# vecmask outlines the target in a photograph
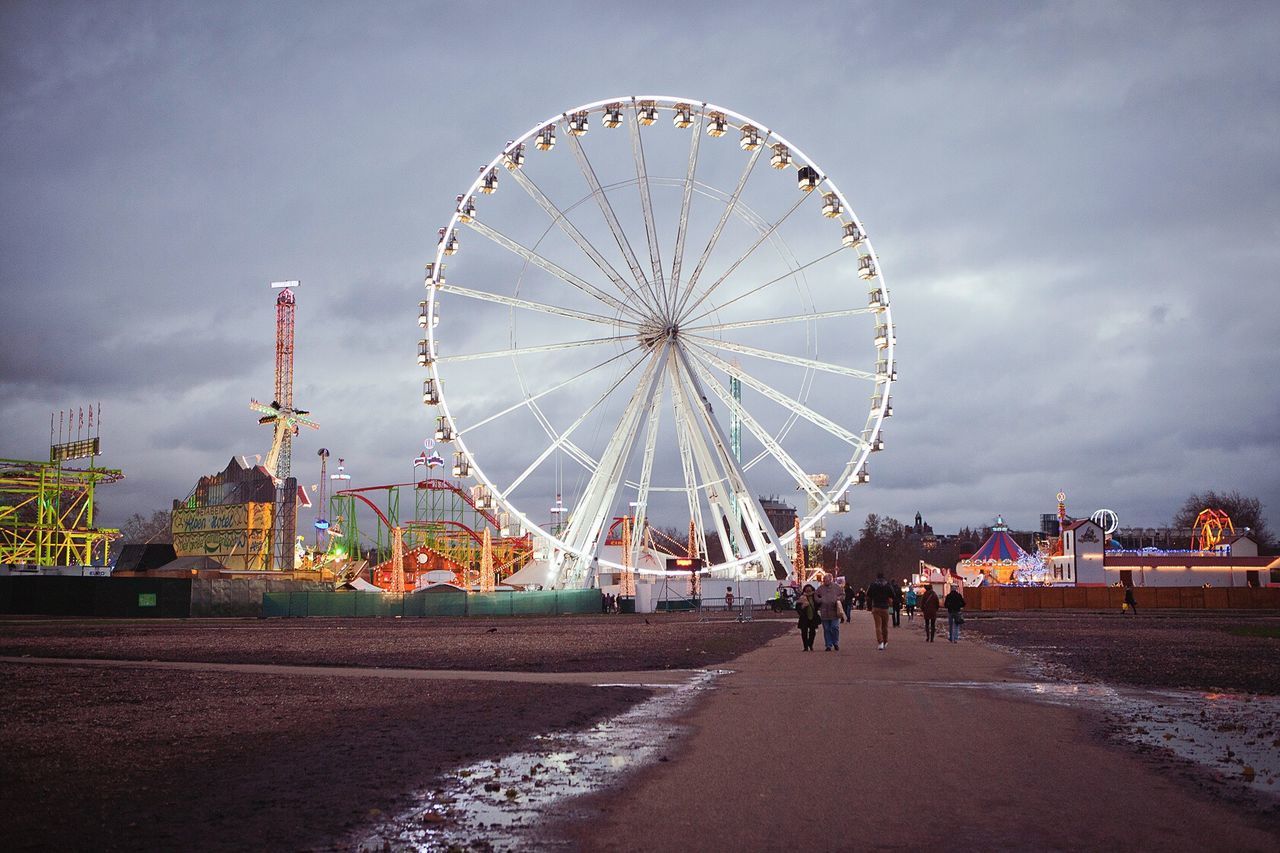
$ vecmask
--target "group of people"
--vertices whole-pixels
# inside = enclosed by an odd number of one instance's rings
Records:
[[[854,591],[850,585],[841,586],[831,574],[824,575],[818,587],[805,583],[799,594],[795,605],[804,651],[813,651],[818,628],[822,627],[825,651],[839,651],[840,623],[851,620],[852,609],[869,609],[872,615],[878,651],[887,649],[890,626],[899,627],[901,611],[906,608],[909,621],[914,621],[915,611],[918,606],[923,618],[926,643],[935,641],[937,617],[941,609],[946,609],[948,621],[948,642],[959,642],[965,600],[958,587],[953,586],[942,601],[931,585],[924,585],[922,593],[911,587],[902,590],[878,572],[876,580],[865,589]]]

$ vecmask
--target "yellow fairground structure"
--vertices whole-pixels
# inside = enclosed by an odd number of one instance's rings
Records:
[[[117,482],[125,475],[119,470],[94,467],[91,455],[89,468],[64,467],[61,452],[53,452],[51,462],[0,459],[0,564],[47,566],[108,565],[110,542],[119,536],[119,530],[94,527],[94,504],[96,489],[101,484]]]

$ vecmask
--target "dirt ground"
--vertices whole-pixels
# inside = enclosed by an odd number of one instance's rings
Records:
[[[41,665],[1,663],[0,818],[6,849],[196,850],[327,849],[340,838],[406,806],[412,792],[426,789],[449,767],[526,748],[536,734],[588,726],[650,695],[641,688],[518,683],[183,671],[120,666]],[[160,623],[25,620],[0,623],[0,654],[183,661],[578,672],[702,666],[725,661],[776,636],[788,623],[722,623],[601,616],[535,620],[380,620],[180,621]]]
[[[276,619],[127,621],[103,620],[8,620],[0,622],[0,656],[43,656],[114,659],[495,670],[582,672],[702,667],[724,662],[790,628],[791,620],[776,620],[699,622],[692,614],[480,619]]]
[[[1280,640],[1273,633],[1280,625],[1280,616],[1164,615],[1023,613],[1014,615],[976,614],[966,620],[964,628],[997,645],[1028,651],[1049,664],[1065,667],[1086,678],[1138,686],[1280,695]]]

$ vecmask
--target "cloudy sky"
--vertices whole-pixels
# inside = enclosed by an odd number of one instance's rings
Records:
[[[43,458],[50,411],[102,401],[104,461],[128,476],[101,496],[108,523],[165,506],[235,454],[266,453],[270,437],[246,408],[249,397],[271,398],[274,319],[271,279],[300,278],[296,398],[323,426],[295,445],[295,473],[314,481],[315,449],[325,445],[365,484],[404,480],[429,428],[414,357],[423,264],[434,256],[435,234],[483,161],[536,121],[590,100],[641,93],[678,94],[726,105],[781,130],[836,178],[874,238],[893,295],[901,382],[871,487],[857,491],[850,529],[870,510],[908,519],[918,508],[940,531],[1004,516],[1029,528],[1063,488],[1076,515],[1110,506],[1126,525],[1164,524],[1190,491],[1233,488],[1262,499],[1272,526],[1280,526],[1280,289],[1280,64],[1280,7],[1273,3],[484,3],[6,3],[0,6],[0,330],[0,456]]]

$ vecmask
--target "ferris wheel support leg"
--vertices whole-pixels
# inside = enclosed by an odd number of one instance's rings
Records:
[[[570,579],[579,585],[584,581],[581,554],[589,548],[593,550],[602,532],[622,481],[622,469],[630,455],[639,427],[641,415],[652,398],[660,365],[665,360],[666,346],[661,353],[655,354],[650,360],[625,410],[618,426],[601,456],[598,466],[584,490],[583,497],[572,513],[572,517],[563,540],[574,562],[571,578],[563,563],[558,571],[554,587],[563,588]]]
[[[682,471],[691,519],[695,526],[695,542],[700,554],[707,555],[706,529],[697,487],[698,477],[694,467],[702,467],[695,459],[695,449],[691,434],[694,426],[674,355],[670,355],[668,367],[670,372],[677,436],[681,458]],[[708,481],[713,480],[714,476],[708,473],[703,478]],[[707,498],[714,515],[715,507]]]
[[[629,557],[626,565],[635,566],[643,540],[643,533],[657,441],[665,382],[666,370],[659,370],[657,384],[649,405],[647,426],[640,482],[637,494],[634,525],[637,534],[631,537]]]
[[[692,442],[694,457],[702,476],[702,481],[708,490],[707,499],[713,514],[717,534],[721,540],[723,552],[735,559],[769,546],[767,540],[762,538],[758,530],[759,524],[748,516],[748,523],[744,526],[740,498],[736,496],[738,490],[733,483],[732,475],[727,466],[716,467],[713,453],[696,424],[707,424],[702,416],[691,418],[691,436],[697,440]],[[691,399],[706,399],[691,381],[691,377],[684,376]],[[694,404],[696,409],[707,415],[705,402],[702,406]],[[681,369],[676,365],[676,377],[681,378]],[[731,523],[735,525],[732,534],[726,526]],[[713,445],[716,441],[716,435],[710,432]],[[745,542],[741,537],[744,532],[747,538]]]
[[[738,495],[737,502],[750,521],[749,532],[754,540],[759,541],[760,533],[773,546],[776,559],[781,563],[787,577],[795,573],[776,532],[768,521],[759,500],[750,488],[740,467],[729,449],[729,444],[720,427],[713,417],[708,405],[694,408],[700,409],[700,417],[713,441],[718,455],[729,477],[730,485]],[[707,400],[701,384],[693,373],[681,348],[676,347],[676,355],[685,377],[701,400]]]

